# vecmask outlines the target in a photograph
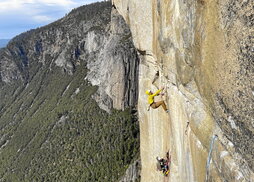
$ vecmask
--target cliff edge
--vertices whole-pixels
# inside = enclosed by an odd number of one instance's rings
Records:
[[[133,37],[134,44],[139,52],[140,59],[139,78],[139,95],[138,108],[141,134],[141,161],[142,165],[141,180],[145,182],[151,181],[194,182],[212,181],[217,182],[227,181],[234,182],[253,181],[254,177],[253,171],[254,167],[253,155],[254,141],[254,127],[253,123],[254,109],[254,89],[253,80],[254,76],[253,51],[253,2],[249,0],[242,1],[224,0],[213,1],[209,0],[156,0],[142,0],[138,1],[128,0],[113,0],[113,5],[129,24]],[[166,94],[164,98],[171,113],[167,114],[161,109],[147,111],[147,99],[145,93],[146,89],[156,90],[162,86],[166,87]],[[172,156],[171,174],[166,178],[156,170],[156,156],[164,156],[170,149]],[[155,81],[155,75],[159,71],[159,77]]]

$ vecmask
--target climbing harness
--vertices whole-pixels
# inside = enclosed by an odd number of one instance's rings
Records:
[[[217,135],[213,135],[212,139],[211,139],[209,152],[206,165],[206,175],[205,182],[207,182],[209,178],[209,169],[212,156],[212,153],[215,140],[219,137]]]

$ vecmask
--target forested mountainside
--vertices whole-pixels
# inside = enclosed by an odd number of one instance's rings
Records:
[[[139,158],[139,130],[135,107],[137,100],[137,72],[139,62],[136,51],[133,45],[130,31],[119,14],[115,12],[111,14],[111,2],[102,2],[84,6],[73,10],[63,18],[51,24],[22,34],[11,40],[6,48],[0,49],[0,181],[17,182],[26,181],[119,181],[125,173],[129,165]],[[104,66],[99,69],[93,69],[95,64]],[[105,65],[111,64],[110,71]],[[92,75],[96,76],[96,83],[93,79]],[[106,80],[109,85],[104,85]],[[116,78],[121,78],[120,82]]]

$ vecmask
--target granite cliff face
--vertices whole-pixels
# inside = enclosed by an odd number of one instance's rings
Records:
[[[86,78],[88,80],[94,85],[100,86],[97,92],[94,96],[95,99],[103,109],[109,111],[113,108],[120,110],[123,110],[128,107],[137,105],[138,95],[137,91],[138,89],[138,75],[139,61],[136,49],[133,46],[130,30],[123,19],[118,13],[115,9],[112,9],[111,16],[110,35],[102,40],[101,39],[102,36],[99,34],[96,35],[92,33],[87,35],[86,45],[88,50],[94,49],[98,46],[103,47],[100,51],[96,60],[88,61],[87,67],[90,70]]]
[[[254,30],[253,23],[253,1],[247,0],[225,0],[216,1],[208,0],[142,0],[138,1],[130,0],[113,0],[112,4],[124,18],[132,32],[134,44],[140,54],[139,99],[138,107],[141,133],[141,161],[142,165],[141,182],[166,180],[175,182],[198,181],[212,181],[216,182],[223,181],[244,181],[249,182],[254,180],[253,170],[254,128],[253,122],[254,110],[253,80],[254,76],[253,37]],[[147,112],[147,103],[145,90],[150,89],[154,91],[162,86],[166,87],[167,94],[164,98],[170,110],[170,114],[166,114],[161,108]],[[156,170],[156,156],[163,157],[169,149],[172,154],[172,163],[170,176],[166,179]],[[159,71],[159,76],[155,75]]]

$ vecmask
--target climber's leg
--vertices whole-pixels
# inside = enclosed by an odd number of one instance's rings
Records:
[[[165,111],[167,111],[167,108],[164,101],[157,101],[159,102],[155,102],[150,106],[154,109],[155,109],[159,107],[160,106],[162,106]]]
[[[156,103],[154,101],[150,106],[154,109],[158,108],[156,107]]]

